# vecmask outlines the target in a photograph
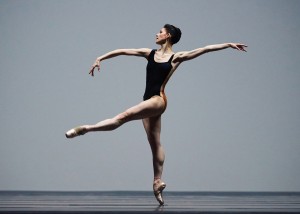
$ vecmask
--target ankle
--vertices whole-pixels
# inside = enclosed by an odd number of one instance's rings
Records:
[[[84,133],[86,133],[90,131],[90,126],[88,125],[82,125],[81,128]]]
[[[159,183],[161,181],[161,177],[154,177],[153,183]]]

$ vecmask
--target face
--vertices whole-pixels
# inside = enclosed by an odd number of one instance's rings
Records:
[[[156,44],[164,44],[170,36],[170,35],[166,30],[165,28],[162,28],[159,33],[156,34]]]

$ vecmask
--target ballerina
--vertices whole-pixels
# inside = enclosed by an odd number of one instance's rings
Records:
[[[154,173],[153,190],[156,198],[160,205],[164,204],[162,193],[166,186],[165,182],[161,181],[165,156],[163,148],[160,141],[161,127],[161,116],[167,108],[167,98],[164,91],[167,82],[181,63],[198,57],[203,54],[228,48],[232,48],[241,51],[246,51],[246,45],[238,43],[227,43],[211,45],[189,51],[173,52],[172,47],[181,39],[181,30],[173,25],[167,24],[156,34],[156,44],[161,46],[159,50],[146,48],[136,49],[118,49],[107,53],[97,58],[95,62],[90,69],[89,74],[94,77],[94,69],[100,70],[100,62],[107,59],[122,55],[143,57],[147,59],[146,87],[142,102],[109,119],[104,120],[92,125],[83,125],[72,129],[66,132],[66,138],[73,138],[90,132],[101,131],[110,131],[115,129],[127,122],[134,120],[142,120],[152,152],[153,160],[153,169]]]

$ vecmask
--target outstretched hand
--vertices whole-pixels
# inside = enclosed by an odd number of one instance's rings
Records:
[[[94,69],[97,68],[99,72],[100,70],[100,60],[98,59],[97,58],[94,64],[93,64],[90,70],[89,74],[92,76],[94,76]]]
[[[237,50],[247,52],[245,48],[248,47],[247,45],[238,43],[230,43],[230,47]]]

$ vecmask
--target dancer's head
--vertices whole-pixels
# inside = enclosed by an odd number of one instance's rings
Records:
[[[156,43],[158,44],[162,44],[169,41],[170,45],[176,44],[180,39],[181,37],[181,30],[178,28],[174,26],[169,24],[165,24],[164,26],[156,36]]]

